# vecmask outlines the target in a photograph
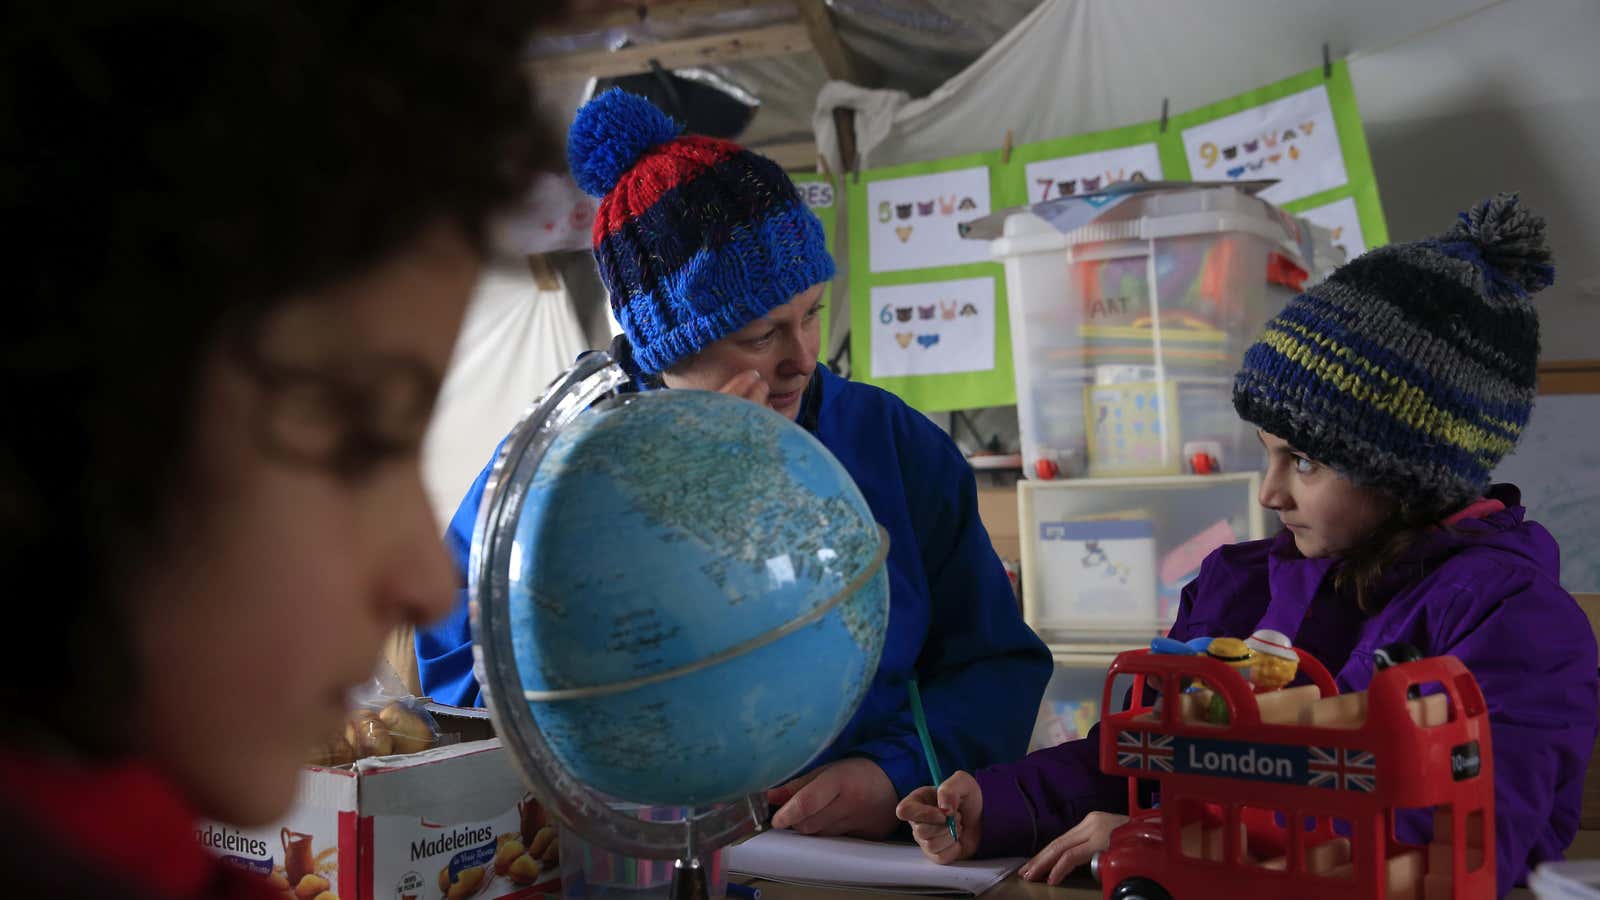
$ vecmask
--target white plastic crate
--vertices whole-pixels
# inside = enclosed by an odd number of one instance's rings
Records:
[[[1029,752],[1084,737],[1101,716],[1100,706],[1105,676],[1116,651],[1133,648],[1132,644],[1091,648],[1086,652],[1056,653],[1056,666],[1042,698],[1039,712],[1029,746]]]
[[[1266,537],[1265,516],[1257,501],[1261,476],[1252,472],[1218,475],[1018,482],[1018,510],[1021,538],[1023,614],[1026,622],[1051,645],[1110,644],[1121,650],[1165,633],[1175,616],[1181,588],[1191,580],[1204,557],[1219,545]]]

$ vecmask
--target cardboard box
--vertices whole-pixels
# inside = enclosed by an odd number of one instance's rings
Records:
[[[996,553],[1003,560],[1018,561],[1021,557],[1021,535],[1019,519],[1017,490],[1013,484],[1003,487],[979,486],[978,491],[978,512]]]
[[[262,874],[297,900],[314,900],[323,890],[345,900],[450,900],[541,897],[560,894],[559,838],[553,821],[528,792],[497,738],[445,745],[413,755],[368,758],[344,767],[305,767],[294,808],[282,822],[269,828],[244,830],[218,824],[203,824],[197,835],[203,844],[231,862]],[[487,722],[481,711],[455,711],[430,708],[448,732],[459,717],[482,722],[462,730],[481,733]]]

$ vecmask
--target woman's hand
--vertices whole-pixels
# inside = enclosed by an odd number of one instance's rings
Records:
[[[1103,812],[1090,812],[1075,826],[1055,839],[1019,869],[1019,875],[1027,881],[1043,881],[1056,886],[1073,870],[1090,862],[1093,854],[1108,847],[1111,832],[1128,820],[1127,816]]]
[[[938,863],[946,864],[974,856],[981,834],[982,792],[973,776],[964,771],[957,771],[937,788],[923,786],[906,796],[895,809],[896,817],[912,825],[913,837],[926,855]],[[959,841],[952,839],[946,819],[954,815]]]
[[[718,389],[718,392],[745,399],[762,406],[766,405],[770,392],[770,387],[757,370],[748,370],[735,376]]]
[[[895,816],[895,788],[887,775],[874,761],[861,757],[847,757],[820,767],[767,792],[768,803],[782,804],[771,820],[772,827],[790,829],[801,834],[846,835],[878,840],[888,837],[897,827]]]

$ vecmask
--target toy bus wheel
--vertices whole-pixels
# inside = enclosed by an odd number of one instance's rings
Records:
[[[1158,884],[1147,878],[1136,877],[1127,879],[1119,883],[1111,895],[1112,900],[1171,900],[1171,895]]]

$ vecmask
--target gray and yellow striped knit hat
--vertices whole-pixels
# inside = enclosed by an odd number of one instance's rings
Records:
[[[1290,301],[1245,353],[1232,393],[1239,416],[1357,482],[1428,507],[1446,508],[1481,495],[1494,467],[1516,444],[1532,410],[1539,350],[1538,319],[1529,296],[1554,282],[1543,220],[1520,205],[1516,194],[1501,194],[1462,214],[1448,231],[1435,238],[1377,248],[1340,267],[1328,279]]]

